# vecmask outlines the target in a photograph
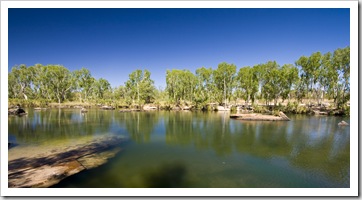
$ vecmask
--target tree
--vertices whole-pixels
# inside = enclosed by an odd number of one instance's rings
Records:
[[[137,100],[137,104],[140,106],[141,102],[150,103],[151,101],[154,97],[154,90],[155,90],[154,86],[154,82],[150,77],[151,73],[147,70],[141,71],[143,70],[136,70],[129,75],[129,79],[125,84],[125,86],[129,92],[130,97],[131,96],[133,103]]]
[[[267,66],[267,73],[265,74],[265,78],[266,82],[262,90],[262,94],[263,94],[267,102],[267,104],[272,100],[274,100],[274,106],[278,105],[277,104],[277,101],[281,94],[282,90],[280,86],[281,78],[281,72],[278,68],[278,66],[274,65],[277,63],[273,62],[271,66]]]
[[[232,94],[234,87],[236,75],[236,66],[233,64],[229,64],[225,62],[219,64],[217,69],[213,71],[213,75],[215,87],[217,95],[217,100],[218,100],[221,105],[223,101],[225,105],[226,105]]]
[[[208,68],[202,67],[196,70],[196,81],[197,79],[195,98],[196,103],[200,103],[201,104],[211,101],[213,98],[212,94],[214,89],[212,79],[213,72],[212,68]]]
[[[52,100],[53,96],[52,92],[50,88],[49,82],[50,82],[52,78],[49,73],[49,71],[47,67],[40,64],[35,64],[37,65],[32,66],[29,68],[32,74],[32,83],[34,92],[37,99],[41,99]]]
[[[322,62],[319,79],[319,82],[321,86],[321,99],[323,103],[325,97],[325,93],[329,94],[328,93],[328,90],[333,91],[334,86],[338,81],[338,75],[337,71],[333,69],[332,62],[332,55],[329,51],[328,53],[324,54],[322,58]],[[333,92],[331,92],[332,96],[333,98]]]
[[[9,78],[11,85],[10,84],[11,89],[11,93],[9,93],[13,95],[16,97],[22,97],[26,100],[28,99],[28,95],[31,90],[30,85],[32,80],[31,71],[25,66],[27,65],[19,65],[21,66],[16,66],[12,68],[10,75],[9,73]]]
[[[334,69],[339,73],[337,89],[338,97],[336,103],[338,108],[349,100],[350,83],[350,48],[349,46],[341,50],[340,48],[334,51],[333,58],[333,65]]]
[[[97,99],[103,99],[104,95],[107,92],[105,91],[111,90],[111,88],[110,83],[105,79],[101,78],[97,80],[96,80],[93,85],[93,90],[94,94]]]
[[[182,100],[187,100],[192,101],[194,97],[193,97],[197,82],[195,75],[188,70],[180,70],[174,69],[172,70],[167,70],[166,75],[166,90],[168,93],[171,100],[178,105],[180,104]]]
[[[269,104],[270,100],[274,99],[276,104],[277,99],[280,95],[281,91],[281,89],[279,86],[280,78],[279,65],[275,62],[277,61],[268,61],[267,63],[258,65],[255,68],[255,72],[260,86],[261,94],[260,96],[264,98],[266,100],[266,104]]]
[[[290,95],[293,85],[295,85],[298,80],[299,76],[298,75],[298,69],[294,66],[291,64],[286,64],[282,66],[280,70],[280,80],[281,96],[283,100],[283,101],[288,98],[290,101]]]
[[[313,91],[314,89],[319,90],[321,90],[320,89],[319,85],[317,85],[321,71],[322,59],[322,54],[319,52],[315,52],[309,57],[301,56],[295,63],[296,65],[301,67],[301,71],[305,81],[306,81],[307,90],[307,94],[309,102],[309,106],[311,103],[311,97],[313,95]],[[319,97],[317,97],[318,101]],[[317,86],[317,88],[314,87]],[[310,93],[311,95],[308,94]]]
[[[246,104],[248,107],[250,98],[254,99],[254,95],[257,93],[258,89],[258,82],[256,76],[255,72],[254,74],[254,69],[249,66],[245,67],[240,68],[240,69],[237,76],[237,81],[239,89],[241,89],[244,94],[244,99],[246,102]]]
[[[75,87],[80,94],[80,100],[84,99],[86,102],[88,99],[88,98],[91,94],[94,87],[93,87],[96,81],[96,79],[92,77],[92,76],[89,70],[85,68],[81,68],[80,70],[76,70],[74,71],[75,79]]]
[[[51,81],[47,84],[49,84],[49,88],[52,92],[54,96],[58,101],[59,104],[65,100],[75,86],[75,78],[74,74],[69,71],[68,69],[63,66],[57,65],[48,65],[47,68],[48,73],[51,78]]]

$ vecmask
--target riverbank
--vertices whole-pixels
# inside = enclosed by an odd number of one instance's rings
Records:
[[[200,105],[194,105],[189,102],[184,102],[178,105],[165,102],[161,102],[157,103],[140,105],[130,105],[114,102],[104,104],[88,102],[64,102],[59,104],[54,102],[50,103],[43,103],[31,100],[27,101],[9,100],[8,107],[13,108],[18,105],[22,107],[36,108],[40,109],[49,108],[96,108],[110,110],[117,110],[122,112],[137,111],[164,110],[173,110],[178,111],[182,110],[201,111],[229,111],[232,113],[254,113],[271,114],[274,112],[282,112],[288,114],[322,115],[337,116],[349,115],[350,111],[350,106],[347,104],[341,108],[338,109],[334,107],[332,102],[327,102],[320,104],[313,103],[309,104],[299,103],[295,101],[291,101],[287,103],[280,103],[277,105],[266,105],[262,103],[257,103],[247,106],[243,104],[233,104],[226,106],[221,106],[215,103],[211,103]]]

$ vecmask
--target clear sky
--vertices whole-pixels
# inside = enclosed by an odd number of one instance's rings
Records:
[[[13,66],[23,64],[30,66],[39,63],[44,65],[51,64],[61,64],[72,71],[84,67],[89,69],[95,78],[105,78],[111,83],[112,87],[123,85],[128,78],[128,74],[137,69],[148,69],[156,87],[166,87],[165,76],[167,69],[188,69],[194,73],[196,69],[203,66],[215,69],[220,62],[234,63],[237,67],[251,66],[273,60],[281,65],[295,62],[302,55],[308,56],[312,53],[318,51],[324,53],[350,45],[350,13],[349,9],[211,9],[48,9],[20,9],[10,8],[8,17],[9,72]]]

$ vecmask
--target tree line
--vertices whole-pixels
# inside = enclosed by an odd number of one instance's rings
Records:
[[[67,101],[110,104],[121,106],[138,106],[146,104],[169,106],[190,105],[197,109],[204,109],[211,104],[226,105],[235,104],[242,99],[245,105],[250,105],[256,102],[268,105],[275,105],[288,99],[309,104],[313,102],[320,104],[326,99],[332,99],[336,108],[341,108],[349,101],[350,87],[350,47],[336,49],[333,53],[329,52],[323,54],[319,52],[313,53],[309,56],[302,56],[293,64],[286,64],[281,66],[275,61],[270,61],[252,66],[241,67],[238,71],[235,65],[224,62],[219,64],[216,69],[203,67],[199,68],[193,73],[186,69],[174,69],[166,71],[166,89],[156,88],[148,70],[136,70],[129,74],[129,78],[123,85],[113,88],[105,78],[95,79],[87,68],[71,71],[60,65],[45,65],[38,64],[29,67],[22,65],[13,67],[8,76],[8,88],[9,100],[16,99],[21,99],[25,101],[54,102],[61,103]]]

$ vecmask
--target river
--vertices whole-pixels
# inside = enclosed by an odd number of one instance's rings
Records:
[[[82,114],[79,109],[50,109],[38,111],[27,109],[28,115],[21,117],[9,116],[8,122],[9,128],[9,141],[18,144],[9,149],[9,159],[31,153],[49,151],[55,146],[67,146],[93,137],[105,135],[121,135],[130,139],[121,145],[122,150],[102,166],[81,172],[65,179],[52,187],[71,188],[137,188],[142,187],[225,188],[350,188],[350,126],[339,127],[337,123],[344,119],[349,124],[349,117],[290,115],[291,121],[266,122],[258,121],[242,121],[229,118],[229,112],[154,111],[146,112],[121,112],[108,110],[90,109],[88,113]]]

